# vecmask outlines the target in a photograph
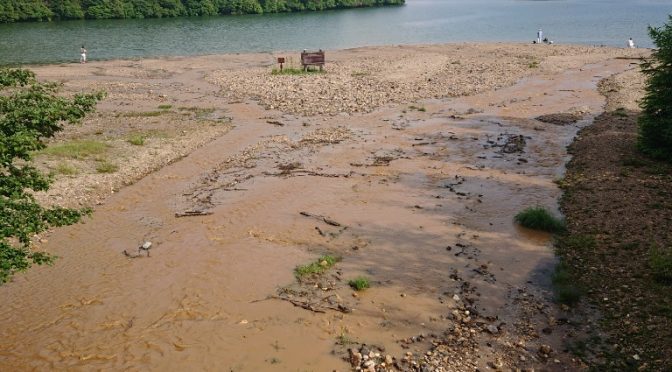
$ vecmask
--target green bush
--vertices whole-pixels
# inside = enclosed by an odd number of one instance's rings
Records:
[[[661,28],[649,27],[649,34],[657,48],[653,53],[651,59],[642,64],[642,71],[647,77],[645,89],[645,96],[641,103],[642,113],[639,118],[639,129],[638,146],[641,151],[654,158],[672,161],[672,16],[669,16],[669,22]]]
[[[529,207],[517,214],[514,218],[514,221],[525,227],[533,229],[556,233],[564,231],[565,227],[564,221],[553,216],[549,211],[542,207]]]
[[[78,123],[85,115],[93,110],[97,102],[104,97],[102,93],[91,95],[77,95],[72,98],[64,98],[58,94],[58,85],[51,83],[39,83],[31,71],[12,69],[0,69],[0,141],[0,217],[0,283],[6,282],[15,272],[25,270],[33,264],[51,263],[52,259],[48,254],[30,251],[30,243],[33,236],[53,226],[71,225],[89,211],[58,208],[45,209],[37,203],[34,197],[34,192],[48,190],[52,179],[31,165],[33,155],[46,148],[44,139],[52,137],[63,128],[63,123]]]

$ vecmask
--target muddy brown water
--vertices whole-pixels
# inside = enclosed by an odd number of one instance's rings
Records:
[[[446,327],[442,317],[450,313],[454,294],[464,295],[449,273],[457,272],[477,290],[477,305],[483,312],[507,321],[516,316],[509,307],[511,290],[533,282],[554,263],[548,236],[516,227],[511,220],[518,211],[529,205],[555,206],[560,193],[552,180],[562,174],[567,155],[565,149],[577,131],[602,109],[603,99],[596,91],[597,80],[626,68],[624,62],[610,61],[549,77],[527,79],[509,88],[471,97],[426,102],[426,112],[397,106],[382,108],[370,114],[324,118],[300,118],[264,110],[251,102],[228,105],[235,128],[224,136],[113,195],[83,223],[53,231],[43,247],[60,257],[54,266],[34,268],[0,288],[0,370],[97,369],[164,370],[343,370],[349,367],[333,350],[339,336],[386,347],[386,353],[400,357],[404,351],[396,341],[420,333],[440,332]],[[293,269],[327,252],[344,257],[336,267],[344,279],[366,274],[373,286],[355,298],[345,284],[334,291],[355,310],[351,313],[314,313],[281,300],[262,300],[294,281]],[[570,111],[577,107],[585,111],[584,119],[575,125],[557,126],[532,120],[538,115]],[[501,146],[510,135],[523,135],[526,143],[523,153],[502,153]],[[134,249],[147,240],[152,241],[151,257],[130,259],[121,252]],[[335,141],[302,141],[322,127],[338,134]],[[300,214],[301,210],[331,218],[347,229],[334,227]],[[212,215],[176,218],[175,213],[196,209],[211,211]],[[298,168],[283,174],[278,165],[297,163]],[[486,275],[473,272],[483,264],[488,268]],[[268,124],[268,116],[279,120],[284,126]],[[483,350],[484,363],[490,351]]]

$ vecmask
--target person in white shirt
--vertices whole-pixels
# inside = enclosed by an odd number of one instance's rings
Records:
[[[628,48],[635,48],[635,46],[634,42],[632,38],[629,38],[628,42],[627,43]]]
[[[84,46],[83,44],[80,50],[80,63],[86,63],[86,55],[87,51]]]
[[[537,33],[537,42],[538,44],[542,42],[543,36],[543,32],[541,28],[540,27]]]

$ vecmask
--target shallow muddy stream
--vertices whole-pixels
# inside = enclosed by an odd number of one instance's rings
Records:
[[[84,223],[56,230],[45,239],[44,248],[60,257],[52,267],[35,268],[0,287],[0,370],[119,370],[347,370],[350,364],[342,359],[351,342],[377,345],[400,362],[406,352],[425,354],[428,344],[400,342],[408,337],[443,333],[455,322],[454,309],[472,308],[474,343],[464,353],[463,366],[482,367],[505,349],[507,340],[525,338],[532,346],[543,342],[559,346],[553,335],[531,335],[519,319],[550,316],[545,285],[554,261],[549,236],[515,227],[512,216],[527,206],[542,205],[555,210],[560,191],[552,181],[562,175],[567,146],[578,130],[602,110],[603,99],[596,91],[597,81],[627,67],[624,61],[614,60],[549,77],[528,78],[509,88],[466,98],[426,101],[421,109],[398,106],[383,107],[369,114],[328,117],[298,117],[265,110],[250,101],[226,106],[235,129],[184,158],[111,195]],[[314,295],[338,304],[349,311],[314,312],[278,298],[279,288],[295,285],[294,267],[313,261],[323,253],[343,257],[323,278],[307,285]],[[532,119],[541,114],[579,112],[583,119],[564,127]],[[371,279],[371,288],[354,295],[346,281],[362,274]],[[153,242],[149,257],[128,258],[123,251],[135,254],[144,240]],[[521,297],[537,298],[543,309],[530,316]],[[176,214],[195,211],[206,215],[177,218]],[[494,324],[500,334],[481,332]]]

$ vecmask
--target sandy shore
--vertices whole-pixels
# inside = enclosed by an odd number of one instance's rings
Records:
[[[326,74],[271,76],[274,58],[289,53],[191,57],[34,67],[40,79],[63,81],[66,92],[105,90],[109,95],[81,126],[68,127],[53,144],[85,140],[106,143],[104,152],[72,159],[43,154],[35,160],[46,170],[77,169],[57,176],[53,189],[40,200],[60,205],[98,205],[87,223],[60,229],[42,238],[39,247],[62,257],[53,268],[35,268],[0,289],[0,295],[12,304],[0,323],[0,356],[15,368],[141,368],[158,369],[226,367],[232,370],[299,369],[330,370],[360,367],[371,370],[415,370],[460,371],[491,368],[579,369],[585,367],[563,348],[565,310],[552,305],[547,281],[554,262],[548,236],[514,227],[511,216],[526,206],[539,204],[554,208],[560,192],[553,181],[562,174],[568,155],[565,148],[578,130],[603,110],[605,102],[596,87],[601,80],[634,68],[645,50],[513,44],[456,44],[425,46],[381,47],[327,52]],[[321,253],[343,257],[327,275],[296,281],[292,268],[315,260]],[[121,253],[149,239],[155,243],[151,258],[131,259]],[[373,287],[359,294],[348,288],[347,281],[361,274],[370,278]],[[572,119],[561,125],[534,119],[549,114]],[[115,173],[98,173],[101,162],[117,165]],[[175,218],[195,211],[198,216]]]

